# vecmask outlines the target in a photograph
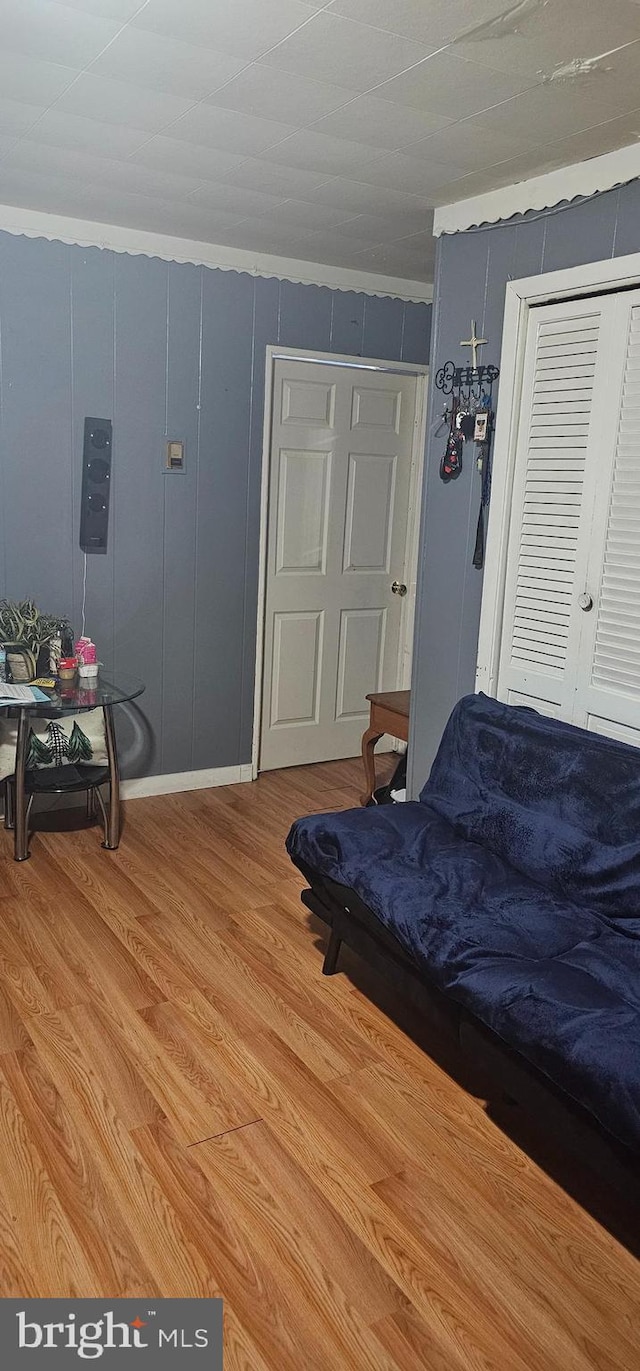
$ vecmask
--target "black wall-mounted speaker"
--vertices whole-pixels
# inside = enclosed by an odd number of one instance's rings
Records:
[[[112,450],[112,422],[107,419],[85,417],[84,432],[80,540],[82,551],[105,553],[107,548]]]

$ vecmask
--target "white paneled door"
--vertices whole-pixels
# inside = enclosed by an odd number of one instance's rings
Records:
[[[269,489],[263,691],[260,770],[357,755],[368,718],[367,692],[398,688],[412,454],[416,416],[416,377],[342,365],[275,359]]]
[[[531,309],[526,349],[507,562],[503,626],[497,694],[506,701],[525,704],[588,729],[640,745],[640,291],[623,292]]]

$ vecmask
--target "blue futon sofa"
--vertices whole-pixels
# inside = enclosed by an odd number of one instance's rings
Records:
[[[634,1153],[640,1152],[640,750],[479,694],[461,699],[449,719],[429,778],[417,802],[316,815],[296,821],[287,837],[287,850],[310,884],[302,899],[334,926],[324,970],[333,972],[341,940],[366,953],[362,938],[411,969],[424,987],[433,986],[460,1009],[466,1023],[481,1027],[494,1044],[506,1045],[537,1079],[599,1121],[600,1127]]]

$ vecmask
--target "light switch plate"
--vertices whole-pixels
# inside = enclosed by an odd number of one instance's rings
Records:
[[[185,445],[183,440],[168,440],[166,444],[166,453],[165,468],[167,472],[180,472],[184,471],[185,465]]]

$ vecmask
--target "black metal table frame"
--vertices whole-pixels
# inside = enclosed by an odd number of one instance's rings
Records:
[[[14,861],[21,862],[29,859],[29,819],[34,793],[27,797],[26,782],[26,767],[30,730],[30,720],[34,712],[32,708],[19,708],[15,768],[13,777],[8,778],[5,787],[5,828],[14,830]],[[109,783],[109,804],[107,810],[100,789],[101,781],[88,781],[86,788],[88,797],[87,811],[90,818],[95,813],[93,796],[97,795],[104,826],[104,841],[102,846],[108,850],[117,850],[120,838],[120,775],[113,715],[113,704],[106,703],[101,706],[104,718],[107,764],[105,777]],[[63,786],[60,793],[66,793]]]
[[[114,705],[124,705],[144,692],[144,682],[128,680],[121,689],[107,682],[102,695],[93,705],[84,699],[78,702],[78,707],[60,707],[60,702],[52,698],[50,710],[45,702],[10,705],[12,716],[18,718],[18,734],[16,738],[14,775],[4,780],[4,827],[14,831],[14,861],[26,861],[29,856],[29,816],[35,794],[70,794],[86,791],[86,812],[91,819],[96,815],[96,796],[104,826],[104,847],[114,852],[121,839],[121,773],[119,769],[114,722]],[[77,781],[61,780],[59,774],[60,768],[52,768],[51,783],[29,784],[26,761],[29,750],[30,722],[32,718],[84,713],[90,706],[103,711],[107,765],[86,765],[79,768]],[[108,783],[110,794],[107,807],[99,787]]]

